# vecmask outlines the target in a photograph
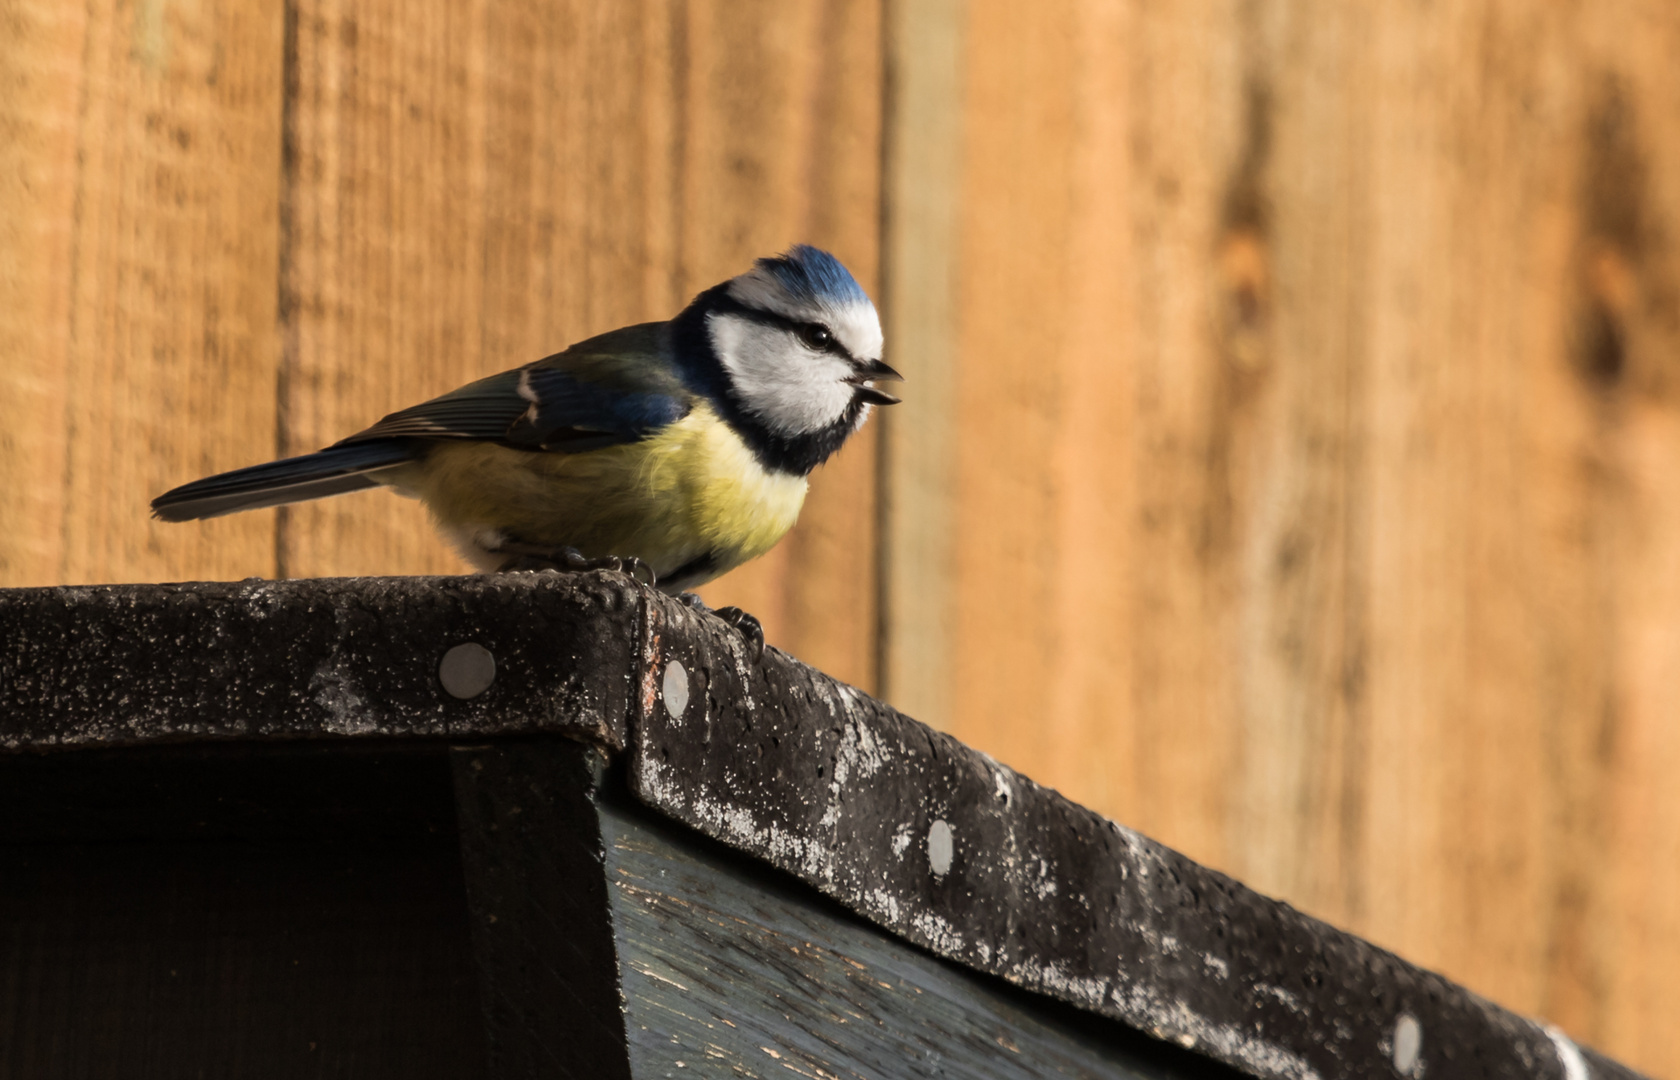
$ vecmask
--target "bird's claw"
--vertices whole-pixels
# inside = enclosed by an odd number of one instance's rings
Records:
[[[692,609],[700,613],[714,615],[736,630],[742,639],[754,664],[762,659],[765,643],[762,625],[756,617],[738,607],[731,606],[715,609],[710,609],[696,593],[682,592],[678,598]]]
[[[747,647],[749,655],[755,664],[762,659],[764,648],[764,634],[762,625],[756,617],[734,605],[716,609],[715,614],[721,619],[733,627],[742,637]]]
[[[637,582],[651,588],[657,586],[657,576],[650,565],[636,557],[630,556],[619,559],[621,565],[620,570]]]

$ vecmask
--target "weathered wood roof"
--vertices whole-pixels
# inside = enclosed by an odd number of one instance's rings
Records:
[[[888,931],[942,956],[1264,1077],[1396,1076],[1625,1077],[1635,1074],[1561,1035],[1188,859],[772,648],[755,662],[732,628],[618,575],[548,574],[24,589],[0,592],[0,745],[14,753],[188,742],[415,737],[473,742],[542,732],[595,743],[622,767],[636,798],[661,813],[795,876]]]

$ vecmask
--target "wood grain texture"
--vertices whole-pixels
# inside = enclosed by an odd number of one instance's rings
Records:
[[[961,63],[964,5],[958,0],[890,4],[889,8],[886,106],[893,121],[886,130],[883,211],[884,313],[889,356],[913,386],[906,402],[881,416],[881,485],[879,681],[901,709],[940,726],[950,721],[949,669],[954,579],[951,547],[956,414],[956,193],[960,179],[963,118]]]
[[[630,1054],[636,1076],[773,1077],[787,1073],[849,1080],[882,1077],[1080,1078],[1084,1080],[1165,1080],[1176,1077],[1234,1080],[1236,1071],[1196,1055],[928,955],[788,879],[627,803],[604,800],[600,815]]]
[[[606,760],[594,747],[564,740],[452,748],[463,866],[489,1051],[489,1075],[501,1080],[547,1076],[628,1080],[632,1074],[615,926],[609,896],[612,889],[596,795]]]
[[[944,192],[957,205],[953,480],[949,534],[909,542],[953,551],[949,584],[890,577],[889,611],[949,605],[946,619],[887,623],[886,691],[973,744],[1142,830],[1659,1075],[1679,1065],[1676,907],[1680,743],[1673,691],[1680,550],[1669,474],[1680,450],[1671,368],[1680,348],[1674,236],[1680,173],[1673,64],[1680,23],[1666,8],[1632,3],[1587,9],[1488,2],[1443,9],[1303,3],[1157,6],[1093,1],[1037,10],[971,0],[960,15],[961,167]],[[886,535],[924,527],[897,510],[926,465],[888,456]],[[943,672],[904,675],[919,654],[950,657]],[[888,130],[927,123],[896,99]],[[901,625],[944,640],[895,641]]]
[[[872,295],[877,295],[880,202],[882,37],[880,0],[836,0],[792,5],[758,1],[680,5],[684,80],[677,91],[681,112],[679,263],[686,296],[738,271],[751,259],[805,239],[834,251]],[[700,591],[709,603],[740,605],[763,619],[769,641],[867,690],[876,685],[876,449],[879,425],[873,422],[815,475],[798,527],[768,555]]]
[[[0,459],[6,464],[0,488],[0,516],[9,521],[28,521],[32,527],[11,530],[0,549],[0,570],[10,584],[46,583],[59,577],[65,436],[60,428],[66,390],[65,380],[77,142],[77,102],[84,75],[80,65],[86,14],[46,2],[27,6],[15,5],[0,12],[0,75],[5,91],[0,97],[0,331],[0,388]]]
[[[793,878],[670,821],[637,802],[596,748],[562,739],[453,749],[463,858],[494,1076],[719,1077],[933,1077],[1228,1078],[1237,1074],[1209,1059],[936,957],[845,910]]]
[[[368,1],[299,4],[291,21],[285,281],[284,453],[312,449],[359,428],[387,411],[619,325],[671,316],[696,292],[793,243],[806,240],[831,247],[869,285],[875,277],[878,201],[879,29],[876,5],[856,0],[814,5],[555,5],[508,3],[415,7]],[[739,603],[762,617],[770,640],[865,686],[873,682],[874,436],[868,433],[817,476],[800,526],[772,555],[706,591],[714,603]],[[289,575],[443,572],[463,565],[428,529],[422,510],[379,493],[280,511],[282,573]]]
[[[218,522],[183,535],[149,522],[145,504],[156,491],[228,461],[266,454],[274,439],[276,201],[279,179],[281,11],[279,2],[222,7],[111,2],[78,7],[18,1],[0,10],[0,75],[6,167],[0,170],[0,381],[1,515],[28,527],[9,529],[0,544],[0,570],[8,584],[234,576],[272,568],[272,537],[259,520]]]
[[[486,195],[486,13],[484,4],[418,6],[329,0],[294,5],[287,11],[285,169],[281,211],[285,247],[280,283],[286,352],[279,372],[281,429],[274,456],[308,452],[342,438],[396,409],[530,357],[499,364],[482,356],[485,218],[496,212]],[[462,566],[433,536],[421,508],[380,493],[284,508],[276,512],[280,576],[449,572]]]
[[[1680,997],[1680,802],[1674,777],[1680,768],[1680,719],[1674,681],[1680,666],[1680,505],[1674,482],[1680,458],[1680,399],[1676,395],[1680,339],[1680,152],[1680,76],[1671,60],[1680,44],[1680,17],[1664,6],[1626,3],[1594,11],[1582,35],[1593,94],[1568,120],[1586,152],[1578,155],[1571,187],[1581,211],[1571,245],[1572,318],[1606,315],[1612,341],[1621,341],[1626,372],[1611,393],[1595,441],[1611,462],[1606,492],[1614,534],[1599,554],[1597,585],[1616,625],[1603,657],[1600,728],[1575,742],[1577,768],[1584,766],[1590,816],[1572,831],[1573,850],[1593,859],[1611,855],[1612,878],[1585,892],[1564,958],[1594,961],[1580,980],[1564,964],[1554,967],[1554,996],[1631,1060],[1648,1062],[1653,1073],[1680,1074],[1680,1031],[1672,1020]],[[1580,823],[1579,804],[1559,808]]]

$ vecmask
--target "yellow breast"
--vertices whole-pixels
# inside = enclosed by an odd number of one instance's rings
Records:
[[[490,570],[502,561],[489,550],[498,535],[533,544],[572,547],[589,557],[635,556],[664,578],[700,559],[707,561],[707,572],[676,584],[690,588],[764,553],[794,525],[807,490],[806,479],[764,469],[738,435],[706,405],[699,405],[685,418],[644,441],[580,453],[533,453],[480,442],[441,442],[425,460],[390,478],[393,484],[423,498],[444,531],[472,562]]]

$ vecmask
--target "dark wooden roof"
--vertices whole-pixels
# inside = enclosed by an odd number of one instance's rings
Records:
[[[1635,1074],[1551,1030],[1187,859],[771,648],[755,663],[732,628],[616,574],[361,579],[28,589],[0,592],[0,746],[17,753],[191,742],[419,738],[468,743],[547,732],[597,744],[620,766],[634,795],[656,811],[795,876],[886,930],[947,958],[1263,1077],[1627,1077]]]

